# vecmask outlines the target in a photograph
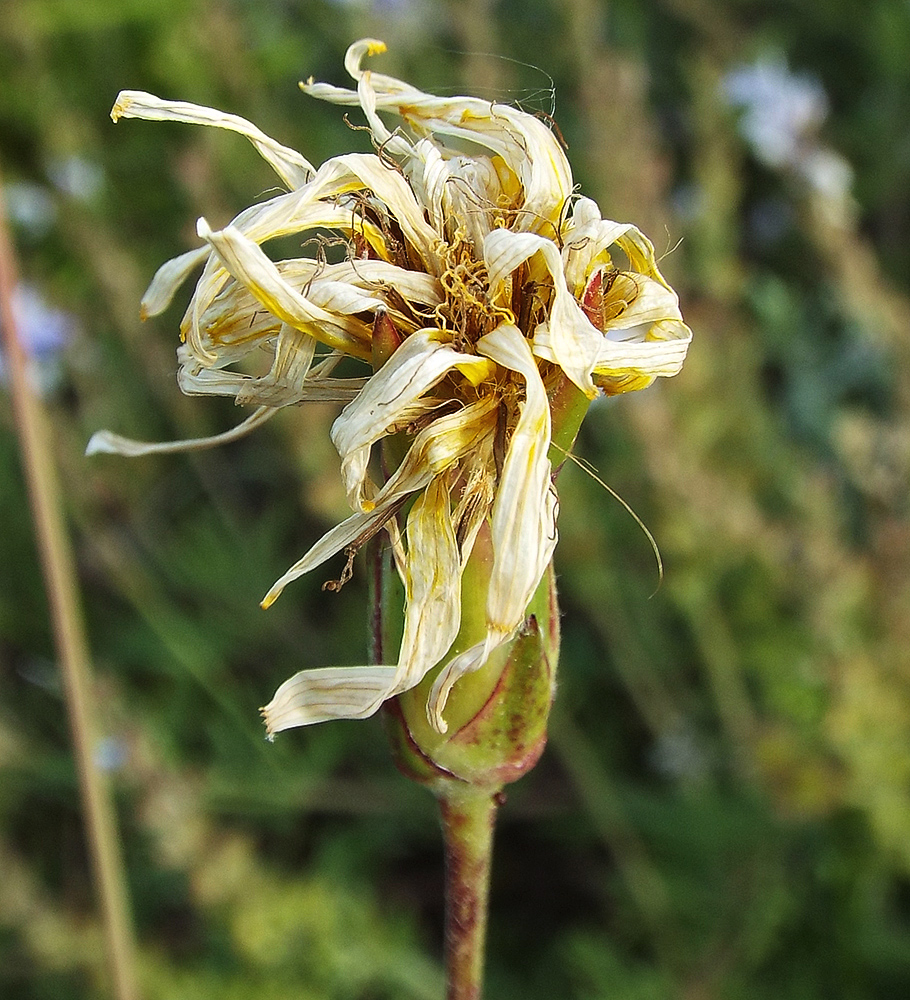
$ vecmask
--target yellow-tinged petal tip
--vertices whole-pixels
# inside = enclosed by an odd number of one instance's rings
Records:
[[[110,115],[113,122],[118,122],[121,116],[127,112],[131,102],[125,91],[121,92],[118,96],[111,110]]]
[[[273,730],[272,722],[268,710],[268,706],[263,706],[258,709],[266,728],[266,738],[269,743],[274,742],[276,733]]]

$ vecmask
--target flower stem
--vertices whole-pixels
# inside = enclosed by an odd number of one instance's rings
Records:
[[[482,987],[493,834],[498,795],[488,790],[468,788],[440,795],[440,804],[445,850],[445,949],[447,984],[447,1000],[480,1000]]]

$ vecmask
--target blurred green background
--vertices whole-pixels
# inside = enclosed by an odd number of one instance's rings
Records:
[[[594,408],[577,447],[656,535],[666,568],[662,585],[646,538],[622,507],[575,467],[563,471],[558,559],[565,645],[550,746],[538,768],[511,790],[498,826],[489,951],[489,1000],[861,1000],[910,996],[910,8],[904,0],[789,0],[773,5],[745,0],[422,0],[6,0],[0,12],[0,164],[22,275],[21,318],[54,434],[97,674],[98,758],[113,780],[137,931],[144,998],[431,1000],[441,997],[441,847],[433,799],[393,771],[379,720],[327,725],[265,742],[256,711],[285,677],[306,666],[364,662],[366,639],[363,573],[337,595],[321,593],[319,573],[295,583],[267,614],[257,604],[268,587],[346,508],[327,431],[336,409],[317,405],[284,413],[245,441],[194,457],[82,458],[88,435],[101,426],[149,440],[212,434],[238,421],[230,402],[181,398],[174,382],[176,329],[188,290],[166,315],[141,326],[137,302],[158,264],[193,245],[198,215],[220,226],[275,184],[245,140],[225,132],[107,118],[118,89],[141,89],[242,114],[314,162],[369,143],[296,86],[306,76],[344,84],[343,51],[353,39],[373,34],[391,47],[376,67],[437,93],[472,92],[554,116],[579,183],[609,217],[637,223],[652,238],[696,336],[681,376]],[[0,996],[26,1000],[83,1000],[108,996],[65,710],[6,388],[0,417]]]

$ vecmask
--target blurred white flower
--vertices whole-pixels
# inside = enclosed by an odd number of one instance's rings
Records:
[[[57,189],[78,201],[89,202],[100,192],[104,179],[104,173],[99,165],[78,155],[71,155],[67,157],[53,160],[47,167],[48,176]]]
[[[11,221],[33,237],[39,238],[45,235],[53,226],[56,220],[56,208],[52,194],[46,187],[28,181],[14,181],[4,185],[3,194],[7,214]]]
[[[121,769],[126,764],[128,757],[128,747],[124,740],[116,737],[104,737],[99,739],[95,746],[94,758],[95,764],[100,770],[108,772],[115,772]]]
[[[843,157],[820,143],[819,132],[829,112],[827,96],[820,82],[812,75],[792,73],[781,56],[762,56],[751,64],[738,67],[725,75],[722,85],[724,96],[731,105],[743,111],[738,126],[757,158],[771,168],[793,170],[822,195],[835,199],[847,197],[852,180],[852,169]]]
[[[781,58],[767,56],[728,72],[723,81],[724,93],[730,104],[743,110],[739,127],[758,158],[773,167],[796,164],[805,145],[813,143],[815,134],[827,116],[828,104],[824,90],[818,80],[808,75],[792,73]]]

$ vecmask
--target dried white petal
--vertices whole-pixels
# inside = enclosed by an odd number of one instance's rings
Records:
[[[564,154],[552,132],[542,121],[517,109],[471,97],[441,98],[424,92],[392,77],[359,69],[363,57],[384,51],[384,45],[372,39],[349,47],[345,66],[358,83],[357,92],[309,82],[301,87],[312,96],[339,104],[361,104],[378,143],[388,143],[390,134],[375,115],[376,109],[393,111],[405,120],[418,135],[448,136],[481,145],[500,157],[515,174],[524,192],[524,199],[514,223],[516,229],[545,233],[552,238],[554,227],[572,190],[571,172]],[[409,147],[402,140],[394,141],[394,155],[407,154]]]
[[[230,130],[246,136],[289,188],[301,187],[316,170],[299,152],[282,145],[269,137],[257,127],[241,117],[183,101],[166,101],[148,93],[137,91],[124,91],[119,94],[111,113],[112,118],[116,123],[121,117],[160,121],[167,120],[206,125]]]
[[[566,286],[560,254],[552,240],[530,233],[520,233],[497,229],[490,233],[484,242],[484,258],[487,262],[491,286],[501,282],[521,264],[540,253],[545,267],[553,281],[553,301],[549,324],[549,344],[554,358],[570,380],[592,399],[598,394],[590,378],[601,346],[602,336],[591,324]]]
[[[275,407],[279,407],[298,402],[303,398],[304,384],[315,354],[316,339],[283,323],[277,341],[273,363],[267,375],[249,382],[237,393],[236,400],[238,405],[253,403]]]
[[[547,455],[550,443],[550,412],[545,390],[527,341],[515,326],[503,325],[477,342],[478,350],[501,366],[518,373],[525,379],[526,397],[510,442],[493,505],[491,531],[494,556],[486,608],[487,634],[483,642],[459,655],[443,668],[433,685],[428,704],[428,719],[438,731],[445,732],[447,727],[442,713],[451,688],[461,676],[482,666],[493,649],[511,636],[524,619],[525,611],[548,565],[557,541],[556,518],[558,506]]]
[[[231,226],[218,232],[212,231],[204,219],[197,222],[197,233],[212,246],[225,268],[248,288],[265,309],[286,323],[309,334],[328,346],[362,358],[369,358],[369,349],[362,335],[363,323],[315,305],[289,285],[282,277],[278,269],[257,244],[243,236],[240,231]]]
[[[265,423],[277,411],[266,407],[261,407],[237,426],[227,431],[210,437],[168,442],[144,442],[126,438],[106,430],[95,432],[90,439],[85,452],[86,456],[103,453],[130,457],[137,457],[152,454],[167,454],[212,448],[237,440]]]
[[[443,658],[458,634],[461,614],[461,565],[450,508],[449,493],[443,476],[434,479],[415,503],[408,517],[407,528],[408,556],[405,577],[406,605],[404,629],[394,692],[406,691],[421,681],[428,671]]]
[[[676,320],[663,320],[653,324],[644,324],[632,331],[626,331],[638,339],[618,341],[603,338],[592,370],[598,374],[619,376],[629,374],[652,378],[660,376],[673,376],[679,372],[685,359],[692,334],[688,327]],[[535,355],[551,362],[559,363],[550,339],[550,329],[545,323],[536,330],[533,347]]]
[[[358,666],[349,667],[319,668],[298,672],[279,687],[270,703],[261,710],[270,737],[286,729],[341,718],[360,719],[374,714],[385,698],[395,674],[395,666]]]
[[[210,252],[208,247],[201,247],[185,253],[168,261],[158,269],[141,301],[140,308],[140,315],[144,319],[160,314],[168,307],[175,293],[193,270],[204,262]]]
[[[362,393],[336,419],[331,432],[332,440],[342,458],[342,477],[352,507],[364,509],[363,485],[372,445],[396,426],[402,426],[440,404],[424,395],[455,367],[482,367],[483,359],[456,351],[439,340],[439,330],[424,330],[411,335],[394,353],[387,363],[372,377]]]

